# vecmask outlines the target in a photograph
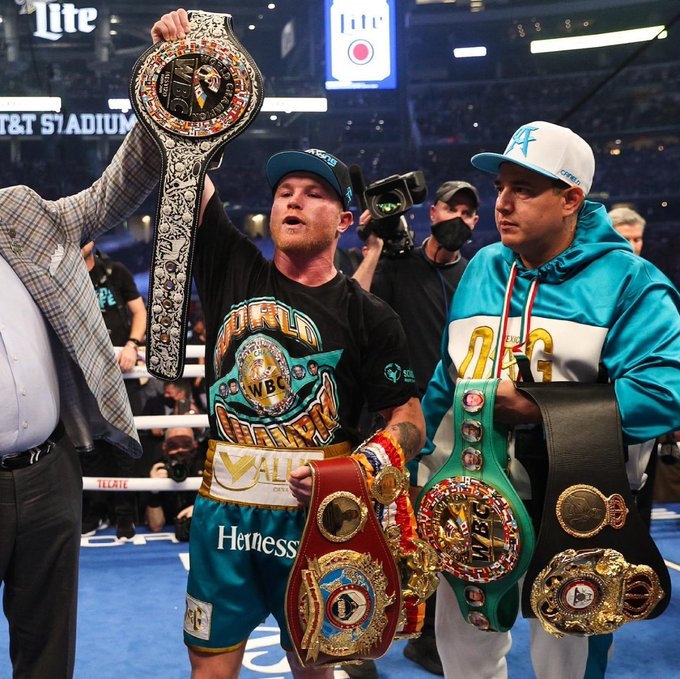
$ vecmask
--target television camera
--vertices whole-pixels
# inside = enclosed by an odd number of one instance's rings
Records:
[[[354,192],[358,199],[362,211],[368,210],[372,217],[370,224],[358,226],[357,233],[363,241],[373,232],[384,241],[383,254],[389,257],[397,257],[411,250],[413,246],[413,233],[408,224],[405,215],[414,205],[422,203],[428,194],[423,171],[413,171],[400,175],[393,175],[366,186],[360,166],[352,165],[349,169]]]

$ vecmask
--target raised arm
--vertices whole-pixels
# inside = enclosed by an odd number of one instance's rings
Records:
[[[382,239],[370,232],[365,242],[365,246],[362,249],[363,255],[363,259],[352,276],[364,290],[370,291],[374,276],[382,251],[384,243]],[[361,214],[359,221],[361,225],[367,225],[371,220],[370,212],[367,210]]]

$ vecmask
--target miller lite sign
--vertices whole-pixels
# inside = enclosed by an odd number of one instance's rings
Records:
[[[396,84],[395,33],[395,0],[326,0],[326,89],[394,89]]]
[[[73,3],[67,2],[63,3],[51,2],[44,0],[15,0],[15,4],[19,7],[19,14],[34,14],[35,20],[35,28],[33,35],[38,38],[53,41],[58,40],[67,34],[79,33],[84,34],[92,33],[96,28],[96,21],[99,11],[94,7],[85,7],[79,8]]]

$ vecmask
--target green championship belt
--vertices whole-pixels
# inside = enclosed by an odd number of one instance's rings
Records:
[[[549,460],[545,498],[534,556],[527,571],[523,595],[523,616],[538,618],[546,631],[558,638],[564,634],[589,635],[610,633],[626,622],[657,617],[670,602],[671,582],[664,561],[641,518],[630,490],[625,468],[620,416],[612,384],[552,383],[518,384],[516,389],[537,403],[541,410]]]
[[[439,553],[442,572],[454,591],[464,618],[481,630],[506,631],[512,627],[518,613],[520,600],[518,583],[530,563],[535,541],[534,532],[530,516],[507,476],[507,429],[494,423],[494,404],[499,379],[484,380],[460,380],[456,387],[453,406],[455,437],[454,448],[445,464],[423,488],[416,504],[419,534]]]
[[[255,120],[263,101],[262,77],[255,63],[233,34],[231,15],[194,11],[188,13],[191,24],[190,34],[182,40],[158,42],[141,55],[133,69],[130,84],[130,98],[137,117],[156,140],[162,155],[162,178],[159,196],[148,296],[148,316],[146,362],[149,373],[161,379],[175,380],[182,376],[185,350],[185,332],[191,285],[191,263],[205,173],[225,143],[244,131]]]

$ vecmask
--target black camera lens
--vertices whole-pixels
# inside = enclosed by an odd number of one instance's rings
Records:
[[[381,216],[390,216],[403,211],[406,203],[405,197],[400,191],[389,191],[377,196],[373,197],[372,203],[376,212]]]
[[[177,460],[178,461],[172,460],[165,463],[165,467],[168,473],[169,478],[170,478],[176,482],[182,482],[186,480],[188,476],[188,467],[184,462]]]

